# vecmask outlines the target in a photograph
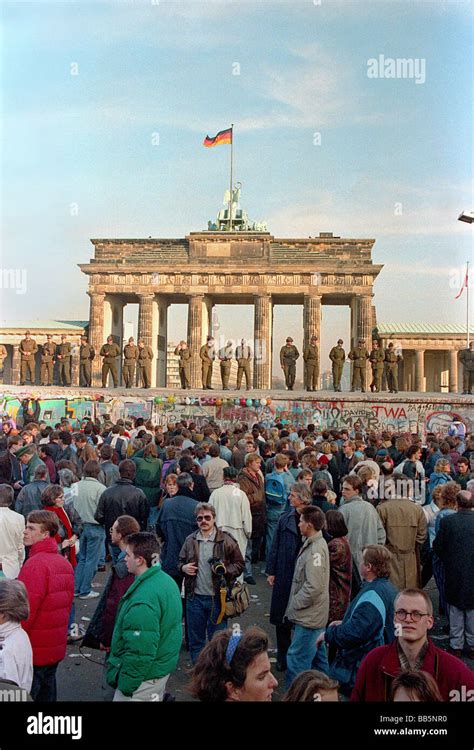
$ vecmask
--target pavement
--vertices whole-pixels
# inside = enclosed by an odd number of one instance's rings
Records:
[[[113,692],[103,681],[103,668],[104,656],[102,652],[88,648],[80,649],[80,643],[68,646],[66,656],[59,666],[57,674],[58,700],[79,702],[112,700]],[[253,566],[256,586],[249,586],[251,601],[247,611],[240,617],[229,621],[229,626],[238,622],[243,630],[253,624],[259,626],[268,634],[270,642],[270,650],[269,654],[275,676],[279,683],[274,695],[274,700],[281,700],[284,693],[284,673],[275,671],[276,655],[275,630],[269,621],[271,590],[264,574],[264,562]],[[186,689],[192,664],[187,651],[182,648],[177,669],[171,676],[167,685],[167,692],[171,693],[177,701],[187,701],[192,700]],[[448,648],[448,635],[442,630],[447,623],[446,617],[438,617],[438,592],[433,578],[425,589],[432,599],[436,614],[435,625],[430,635],[437,647]],[[76,622],[85,629],[100,599],[90,600],[75,599],[76,605]],[[94,590],[102,592],[108,576],[108,572],[96,574],[93,585]],[[474,662],[463,656],[463,661],[474,671]]]

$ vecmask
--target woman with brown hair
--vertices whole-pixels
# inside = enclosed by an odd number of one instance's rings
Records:
[[[328,622],[330,623],[336,620],[342,620],[349,605],[351,596],[352,568],[353,564],[351,551],[347,536],[348,530],[343,515],[336,509],[326,511],[327,531],[332,537],[328,544],[330,563],[330,572],[329,593],[330,601]]]
[[[273,692],[278,683],[272,673],[268,653],[268,638],[264,631],[256,627],[252,627],[241,633],[238,624],[232,630],[228,629],[215,634],[211,641],[205,646],[199,655],[192,672],[189,688],[191,695],[203,702],[260,702],[271,701]]]
[[[55,537],[58,544],[58,551],[70,561],[71,565],[75,568],[77,564],[76,544],[78,541],[83,529],[82,520],[74,507],[72,500],[65,504],[64,491],[60,485],[49,485],[43,492],[41,498],[42,503],[45,510],[53,512],[57,516],[59,523],[59,530]]]
[[[442,702],[443,699],[436,682],[433,676],[426,671],[410,670],[402,670],[394,679],[391,686],[391,701],[396,702]]]
[[[339,702],[338,690],[339,683],[333,680],[323,673],[316,670],[305,670],[297,676],[284,696],[281,702]]]

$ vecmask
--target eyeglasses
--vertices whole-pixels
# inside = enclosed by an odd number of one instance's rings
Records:
[[[202,522],[203,520],[208,521],[212,520],[213,516],[211,515],[206,515],[204,516],[197,516],[196,520],[197,520],[198,523]]]
[[[405,621],[408,615],[410,615],[413,622],[419,622],[423,616],[429,616],[429,613],[423,613],[416,610],[410,612],[403,609],[399,609],[395,611],[395,617],[401,621]]]

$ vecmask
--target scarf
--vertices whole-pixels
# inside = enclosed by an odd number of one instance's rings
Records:
[[[64,507],[53,506],[46,508],[55,514],[66,530],[66,538],[70,539],[73,534],[71,522],[64,508]],[[75,546],[71,546],[62,551],[63,553],[69,560],[73,568],[75,568],[77,564]],[[59,545],[63,541],[59,533],[54,537]]]

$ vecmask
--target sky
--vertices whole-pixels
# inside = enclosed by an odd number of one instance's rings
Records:
[[[472,3],[461,0],[387,0],[221,1],[135,0],[31,2],[1,2],[1,232],[0,323],[29,320],[88,320],[87,279],[76,266],[92,257],[90,238],[182,237],[216,219],[228,181],[229,145],[206,150],[202,139],[234,124],[234,178],[242,183],[241,204],[252,220],[264,220],[275,237],[311,236],[330,231],[342,237],[376,239],[372,260],[385,265],[374,286],[377,319],[382,322],[466,322],[465,294],[455,302],[467,260],[473,260],[471,226],[456,220],[462,210],[472,210]],[[277,351],[289,334],[302,344],[302,307],[276,307],[273,345]],[[234,338],[252,335],[252,308],[216,307],[221,333]],[[349,339],[349,311],[344,308],[323,307],[322,355],[339,336]],[[170,307],[168,337],[177,341],[186,334],[185,307]],[[388,65],[399,58],[412,61],[412,77],[388,78]],[[136,320],[137,305],[126,308],[125,320]],[[26,282],[11,288],[12,269]]]

